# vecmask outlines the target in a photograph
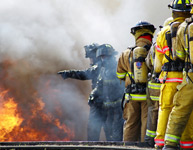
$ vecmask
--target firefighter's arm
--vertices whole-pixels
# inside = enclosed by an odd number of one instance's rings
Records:
[[[60,74],[64,80],[65,79],[70,78],[82,80],[86,80],[86,70],[80,71],[82,70],[62,70],[64,71],[59,71],[58,74]]]
[[[92,76],[97,68],[96,64],[95,66],[91,66],[91,67],[85,70],[67,70],[59,71],[58,74],[60,74],[63,78],[64,79],[71,78],[81,80],[88,80],[92,79]]]
[[[103,79],[101,75],[99,75],[99,76],[96,83],[96,87],[92,90],[91,95],[94,97],[98,97],[103,94],[101,93],[103,90]]]
[[[117,78],[121,80],[125,80],[127,73],[127,69],[126,65],[125,56],[124,57],[125,53],[123,52],[120,56],[118,61],[117,70],[116,75],[117,73]],[[129,61],[129,59],[127,59],[127,64]]]
[[[165,31],[163,34],[161,31],[157,37],[155,47],[155,53],[154,68],[154,72],[156,73],[160,73],[162,68],[162,61],[164,57],[165,51],[164,53],[163,47],[164,49],[164,45],[167,45],[167,41],[165,39]]]
[[[71,77],[72,75],[71,70],[61,70],[63,71],[59,71],[57,74],[61,75],[63,79],[66,79]]]
[[[102,96],[103,96],[102,91],[103,91],[102,86],[103,88],[103,84],[102,81],[103,83],[102,79],[103,80],[99,75],[98,81],[97,79],[96,87],[91,91],[88,101],[88,103],[90,106],[94,104],[96,105],[97,104],[98,105],[103,105],[101,103],[99,104],[99,102],[95,102],[97,101],[95,100],[100,98],[103,99]]]

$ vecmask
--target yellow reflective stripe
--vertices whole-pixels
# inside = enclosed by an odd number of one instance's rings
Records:
[[[182,58],[185,57],[185,53],[180,51],[176,50],[176,54],[177,56]]]
[[[116,83],[117,81],[114,79],[110,80],[103,80],[103,84],[107,85],[108,84]]]
[[[111,102],[104,102],[104,104],[114,104],[118,103],[122,101],[122,99],[119,99],[119,100]]]
[[[152,83],[150,80],[148,83],[148,88],[153,89],[160,89],[161,87],[161,83]]]
[[[130,78],[131,76],[133,80],[134,78],[134,76],[132,72],[128,72],[126,76],[129,76],[130,74]]]
[[[151,100],[155,101],[159,101],[159,96],[150,96]]]
[[[165,135],[165,140],[171,141],[172,142],[179,143],[180,139],[180,137],[174,135],[168,134]]]
[[[120,73],[116,72],[117,77],[120,79],[125,78],[125,75],[128,73],[124,72],[126,73]]]
[[[105,46],[111,48],[112,46],[108,44],[105,44]]]
[[[186,53],[189,54],[188,49],[189,48],[185,48]]]
[[[131,100],[146,100],[146,95],[132,94],[129,95],[127,92],[125,95],[125,99],[128,100],[128,99]]]
[[[125,76],[129,76],[129,75],[134,79],[133,73],[131,72],[129,72],[125,73],[127,72],[123,73],[116,72],[117,77],[120,79],[125,78]]]
[[[186,0],[186,4],[190,4],[190,1],[188,0]]]
[[[146,135],[150,137],[155,137],[156,135],[156,131],[152,131],[147,129],[146,131]]]
[[[182,4],[182,0],[179,0],[177,4]]]

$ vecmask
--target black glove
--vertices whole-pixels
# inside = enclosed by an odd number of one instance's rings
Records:
[[[89,97],[88,104],[91,108],[93,106],[98,107],[102,107],[103,106],[103,102],[101,101],[99,101],[98,97],[95,96],[91,94]]]
[[[70,77],[70,71],[66,70],[62,70],[64,71],[59,71],[57,74],[61,75],[63,79],[66,79]]]
[[[94,96],[92,95],[90,95],[88,100],[88,104],[89,106],[93,106],[94,104]]]

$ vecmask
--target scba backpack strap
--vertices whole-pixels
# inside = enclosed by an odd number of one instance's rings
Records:
[[[173,22],[171,25],[170,31],[171,33],[171,42],[172,46],[171,44],[172,50],[172,54],[173,60],[176,60],[176,46],[175,48],[176,44],[176,37],[178,28],[181,23],[179,22]]]

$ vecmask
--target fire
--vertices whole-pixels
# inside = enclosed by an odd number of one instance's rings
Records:
[[[7,90],[0,93],[0,101],[1,105],[0,112],[0,139],[1,141],[5,141],[7,140],[6,135],[8,133],[12,132],[14,128],[20,126],[23,120],[23,119],[19,117],[18,113],[16,112],[17,108],[17,104],[13,101],[13,98],[8,98],[8,100],[6,101],[4,101],[5,95],[6,95],[8,91]]]
[[[45,82],[38,79],[42,76],[41,72],[37,72],[33,71],[34,68],[25,61],[21,60],[16,62],[11,61],[7,61],[0,63],[0,70],[1,68],[0,77],[1,77],[0,84],[0,142],[7,141],[68,141],[72,140],[75,136],[74,129],[74,124],[70,122],[66,115],[66,111],[62,107],[59,95],[61,91],[57,89],[46,80]],[[40,81],[42,81],[40,89],[36,88]],[[68,120],[68,122],[65,121]]]
[[[67,141],[71,140],[74,136],[74,134],[73,130],[69,128],[57,118],[50,113],[44,111],[45,107],[45,103],[43,102],[42,98],[37,98],[35,99],[36,103],[34,104],[30,104],[31,109],[31,115],[27,117],[29,118],[24,118],[25,115],[21,115],[23,114],[19,112],[21,111],[16,102],[15,102],[13,97],[9,97],[9,91],[7,90],[2,91],[0,94],[0,141]]]

